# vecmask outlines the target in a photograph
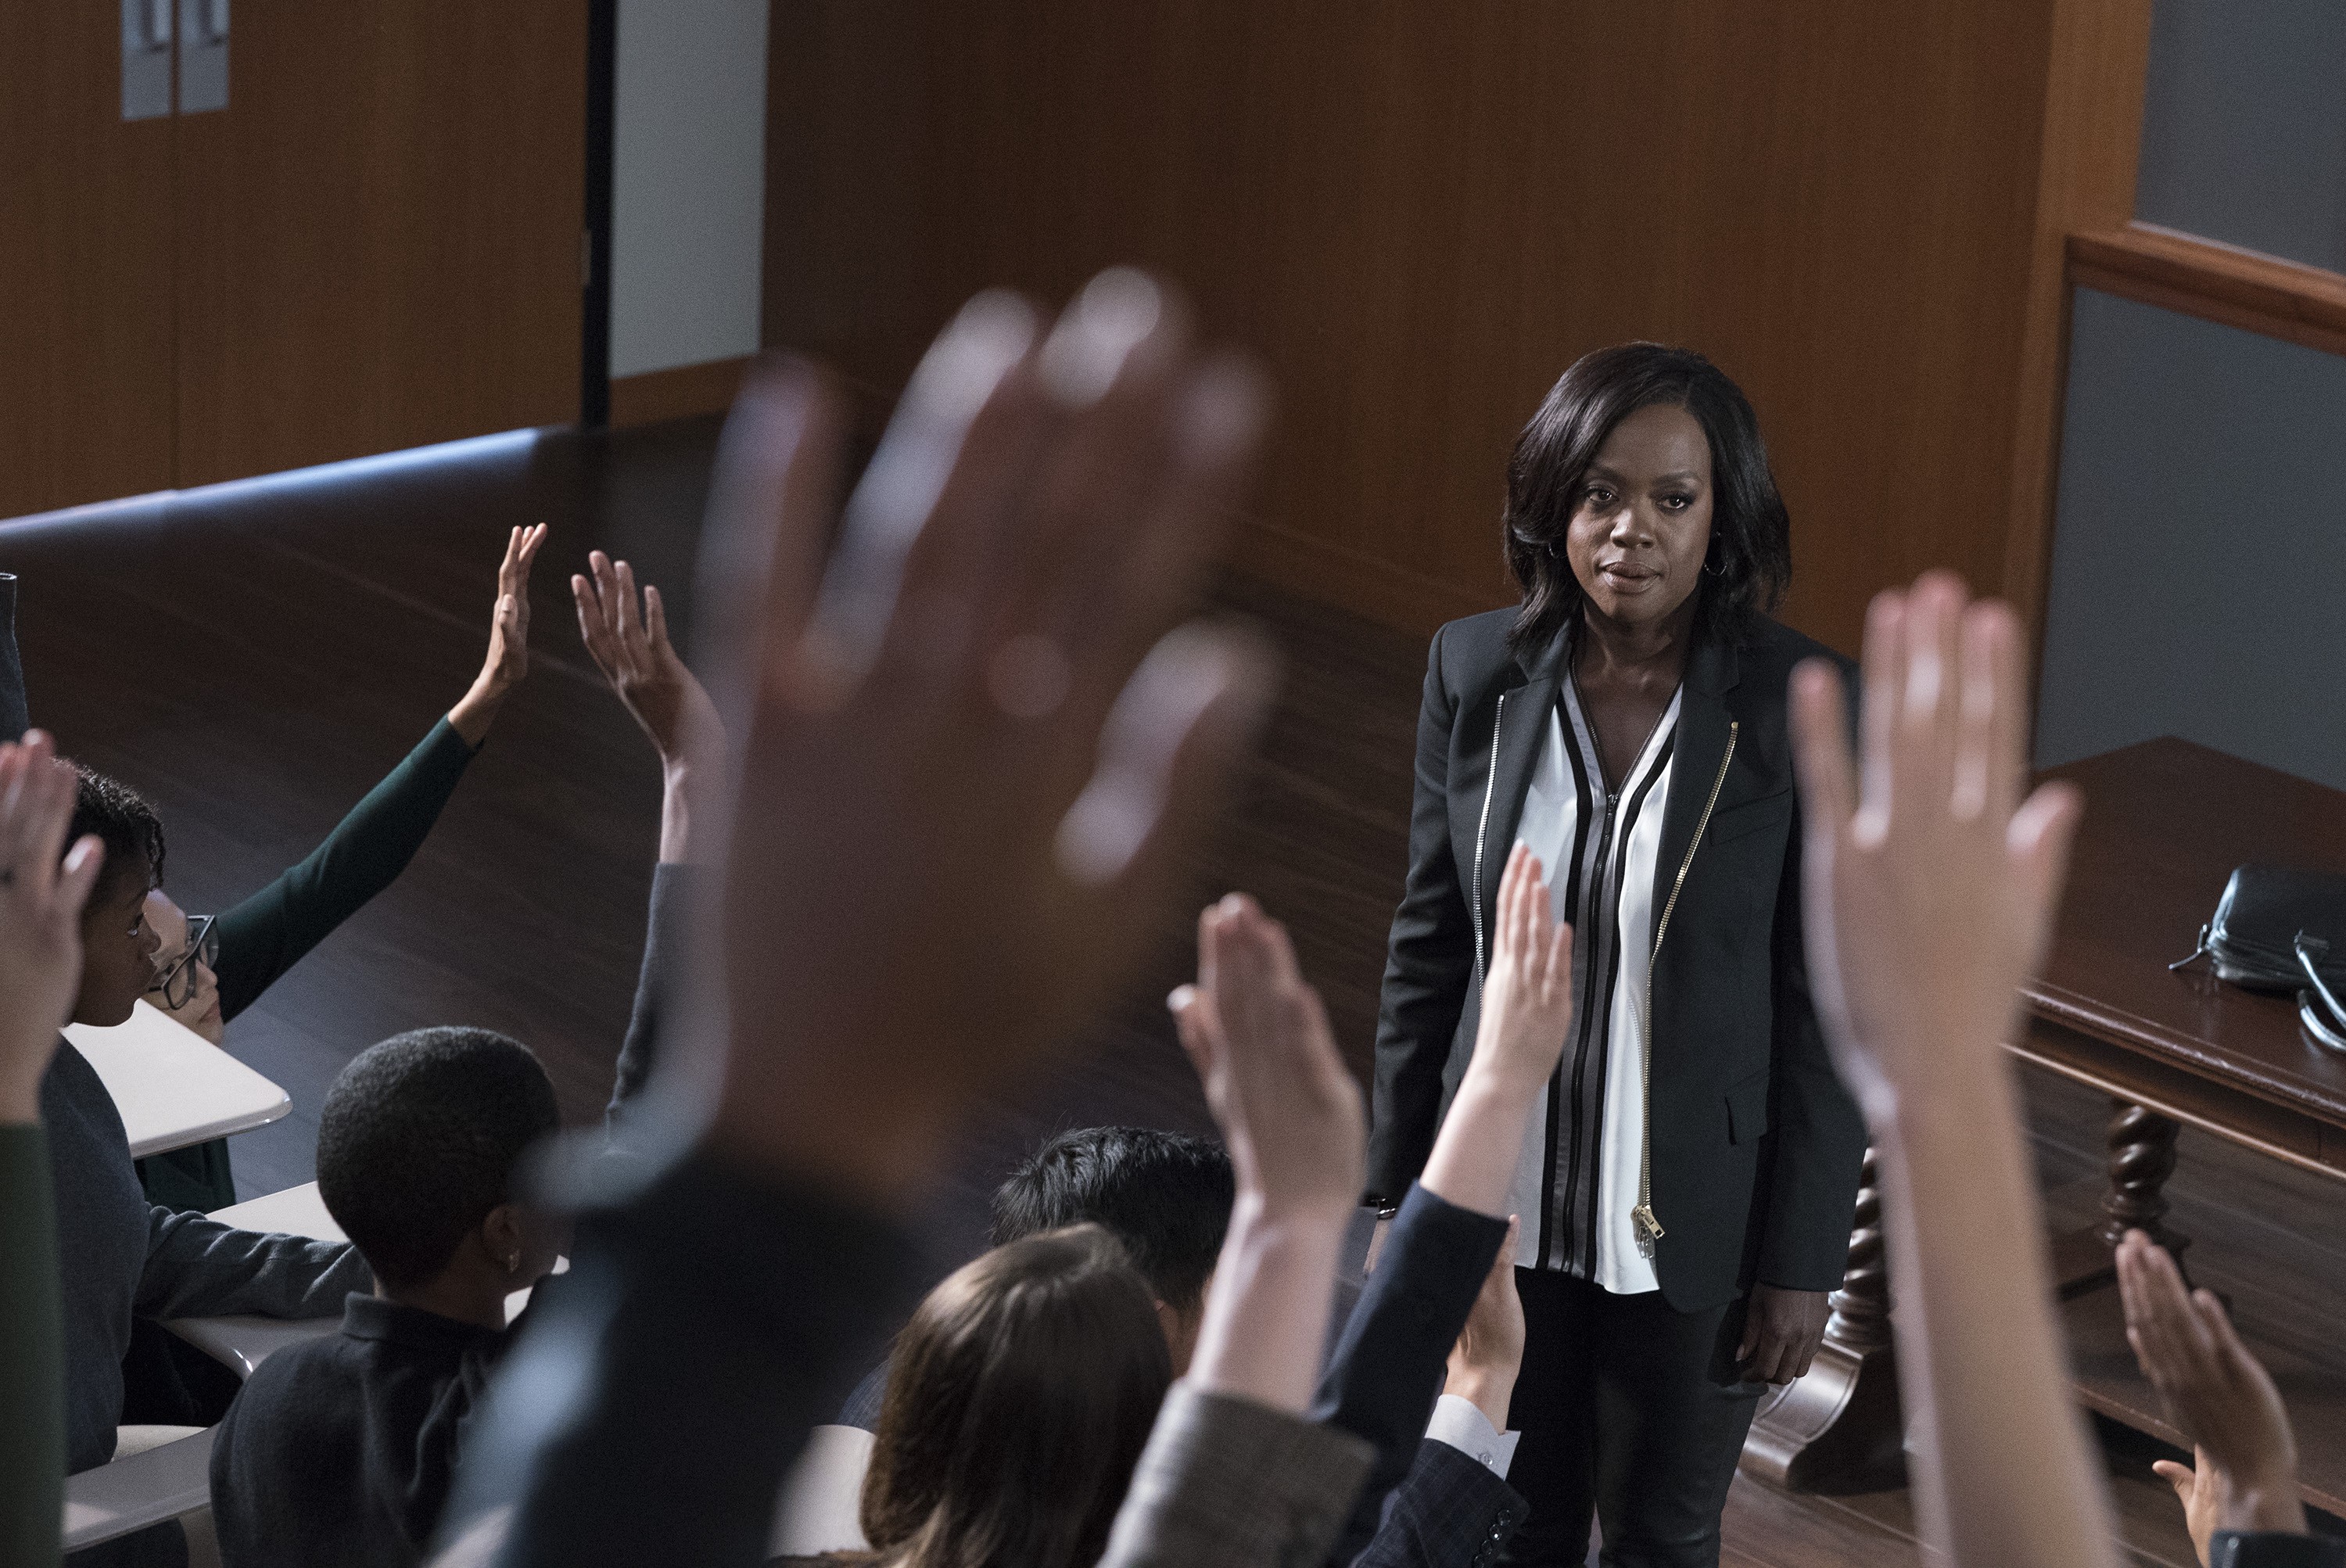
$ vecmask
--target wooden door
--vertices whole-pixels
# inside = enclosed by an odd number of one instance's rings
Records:
[[[104,3],[6,0],[0,12],[0,518],[163,488],[172,484],[174,325],[171,246],[174,123],[168,117],[126,122],[121,117],[121,23],[117,9]]]
[[[313,0],[234,0],[228,108],[179,117],[177,218],[178,334],[177,482],[186,486],[519,427],[574,421],[579,407],[587,8],[573,0],[371,0],[365,5],[321,5]]]

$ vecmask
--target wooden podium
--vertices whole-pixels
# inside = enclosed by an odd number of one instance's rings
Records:
[[[2126,1228],[2142,1227],[2188,1262],[2189,1239],[2168,1228],[2163,1187],[2176,1167],[2176,1135],[2186,1124],[2304,1170],[2346,1180],[2346,1061],[2304,1038],[2291,997],[2258,995],[2216,981],[2202,962],[2178,972],[2168,967],[2190,952],[2234,866],[2249,861],[2346,871],[2346,795],[2171,738],[2124,748],[2051,771],[2082,789],[2086,802],[2055,937],[2042,979],[2027,989],[2028,1026],[2010,1048],[2018,1058],[2109,1095],[2107,1182],[2101,1223],[2050,1239],[2078,1394],[2090,1409],[2182,1447],[2126,1344],[2110,1252]],[[1903,1450],[1871,1161],[1843,1287],[1812,1372],[1764,1403],[1743,1454],[1745,1470],[1792,1489],[1851,1492],[1894,1481]],[[2297,1428],[2305,1501],[2346,1512],[2346,1346],[2322,1360],[2263,1341],[2258,1323],[2239,1322],[2242,1337],[2273,1373]]]

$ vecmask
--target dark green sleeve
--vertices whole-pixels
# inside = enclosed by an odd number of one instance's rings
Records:
[[[415,749],[358,804],[315,850],[265,888],[219,917],[219,955],[218,972],[222,1019],[232,1019],[321,941],[398,877],[428,835],[474,753],[444,718]]]
[[[60,1287],[51,1166],[45,1132],[38,1125],[0,1125],[0,1563],[52,1566],[59,1561],[65,1464]]]

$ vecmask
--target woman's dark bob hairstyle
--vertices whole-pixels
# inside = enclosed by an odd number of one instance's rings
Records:
[[[1697,610],[1696,636],[1742,642],[1780,600],[1791,572],[1788,513],[1776,486],[1753,410],[1741,390],[1704,354],[1642,341],[1589,352],[1567,368],[1518,437],[1510,459],[1504,524],[1507,561],[1524,596],[1508,640],[1520,658],[1545,649],[1576,616],[1585,596],[1566,555],[1564,540],[1579,502],[1585,473],[1618,422],[1638,409],[1659,404],[1685,408],[1707,433],[1712,468],[1712,535]]]

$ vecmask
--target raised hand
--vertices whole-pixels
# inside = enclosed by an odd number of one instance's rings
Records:
[[[1924,1093],[1947,1071],[1967,1071],[1996,1049],[2014,1017],[2017,987],[2042,962],[2081,804],[2069,786],[2047,783],[2024,798],[2027,702],[2017,621],[2008,605],[1988,600],[1966,606],[1964,585],[1949,573],[1931,573],[1907,595],[1880,595],[1869,610],[1862,677],[1862,770],[1851,760],[1839,674],[1818,660],[1794,672],[1792,721],[1806,827],[1805,911],[1810,974],[1834,1061],[1871,1120],[1879,1125],[1902,1093]]]
[[[66,847],[77,782],[71,766],[57,761],[48,735],[31,729],[19,743],[0,743],[0,1123],[28,1123],[38,1119],[38,1086],[76,996],[82,963],[81,911],[104,860],[102,843],[93,835]]]
[[[1474,1050],[1419,1180],[1428,1191],[1452,1204],[1494,1217],[1504,1214],[1531,1108],[1556,1069],[1572,1020],[1572,927],[1553,920],[1550,890],[1540,860],[1519,841],[1509,855],[1498,893],[1491,963],[1486,974]],[[1381,1220],[1371,1255],[1372,1268],[1381,1253],[1386,1222]]]
[[[631,565],[594,550],[587,558],[591,575],[574,575],[570,580],[583,641],[596,666],[652,742],[666,767],[678,767],[706,757],[714,769],[723,738],[712,701],[671,646],[659,588],[647,585],[639,596]]]
[[[1492,957],[1484,983],[1475,1048],[1468,1071],[1497,1075],[1516,1088],[1543,1086],[1556,1069],[1572,1021],[1573,928],[1553,919],[1550,888],[1540,860],[1520,840],[1510,852],[1498,893]]]
[[[1183,1044],[1197,1067],[1234,1166],[1238,1197],[1208,1298],[1188,1380],[1203,1388],[1300,1413],[1311,1397],[1321,1359],[1338,1252],[1364,1177],[1365,1120],[1361,1092],[1339,1057],[1319,996],[1300,977],[1285,931],[1243,895],[1232,894],[1200,915],[1198,981],[1168,998]]]
[[[2195,1443],[2195,1466],[2160,1461],[2155,1468],[2177,1490],[2202,1561],[2208,1558],[2208,1535],[2217,1529],[2304,1532],[2308,1525],[2297,1491],[2298,1453],[2288,1415],[2270,1374],[2243,1346],[2219,1299],[2208,1290],[2188,1291],[2172,1257],[2140,1231],[2129,1231],[2117,1248],[2116,1260],[2129,1345],[2175,1422]]]
[[[731,746],[722,941],[730,1024],[688,1032],[674,1070],[717,1084],[713,1141],[742,1162],[807,1168],[877,1203],[906,1201],[942,1160],[949,1126],[974,1096],[1046,1054],[1102,997],[1144,937],[1267,698],[1266,658],[1235,633],[1181,622],[1244,486],[1266,401],[1250,371],[1196,350],[1181,303],[1142,275],[1117,270],[1094,281],[1045,336],[1033,307],[1009,295],[981,295],[947,329],[914,374],[829,551],[843,443],[837,402],[804,367],[769,368],[752,378],[729,423],[714,485],[699,602],[713,656],[703,664]]]
[[[1365,1126],[1361,1093],[1337,1051],[1318,992],[1301,978],[1285,930],[1244,895],[1233,894],[1201,912],[1198,924],[1199,977],[1196,985],[1177,990],[1171,1003],[1183,1045],[1196,1065],[1233,1163],[1241,1203],[1250,1198],[1273,1210],[1301,1209],[1343,1216],[1357,1206],[1363,1176]]]
[[[547,534],[547,524],[512,528],[499,570],[489,645],[483,667],[470,689],[448,715],[451,725],[471,746],[479,747],[506,694],[526,676],[528,662],[527,637],[530,616],[528,579],[535,558]]]

